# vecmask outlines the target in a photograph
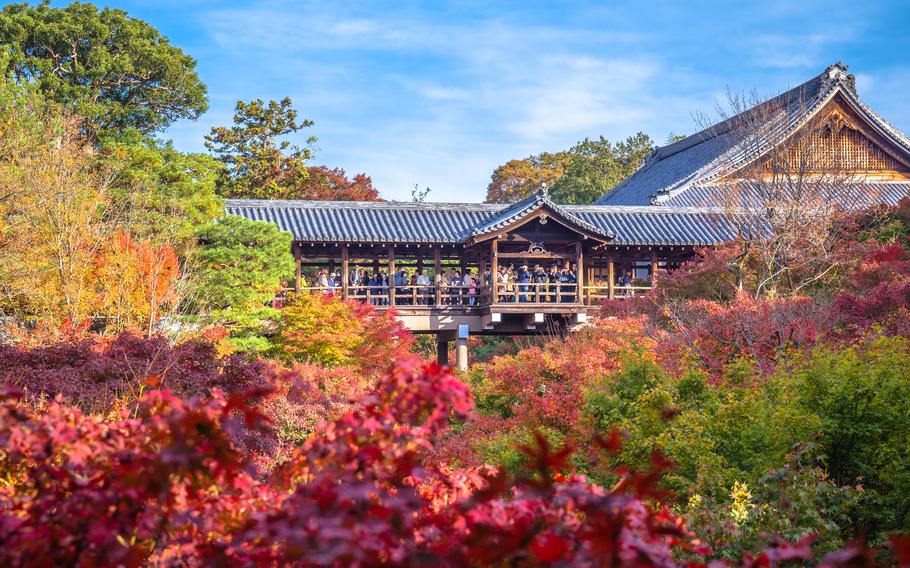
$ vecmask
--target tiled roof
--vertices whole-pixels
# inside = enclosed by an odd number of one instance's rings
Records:
[[[274,222],[281,230],[291,233],[296,240],[319,242],[369,242],[460,243],[469,237],[475,228],[496,216],[503,206],[493,205],[440,204],[381,202],[345,202],[229,199],[225,204],[227,213],[254,220]]]
[[[292,234],[295,240],[311,242],[442,243],[463,243],[480,228],[492,225],[515,207],[495,204],[460,204],[369,202],[333,202],[230,199],[225,201],[227,213],[250,219],[275,223],[279,228]],[[723,213],[716,209],[687,208],[590,206],[558,206],[561,212],[597,233],[615,236],[610,242],[619,245],[668,245],[679,244],[702,245],[713,244],[731,239],[734,235],[727,227]]]
[[[850,208],[860,209],[880,204],[894,205],[902,199],[910,196],[910,181],[888,181],[886,182],[852,183],[828,183],[812,184],[812,188],[802,188],[828,202],[837,201]],[[734,189],[729,188],[732,182],[695,185],[666,199],[660,205],[668,207],[709,207],[727,203],[733,196],[740,202],[729,204],[744,207],[753,206],[767,202],[761,196],[764,185],[751,183],[747,180],[740,180]],[[776,190],[782,191],[786,189],[784,183],[774,185]]]
[[[811,80],[743,113],[670,145],[658,148],[647,158],[640,169],[595,203],[606,205],[683,205],[704,204],[710,193],[712,182],[752,161],[767,149],[778,143],[805,123],[839,92],[884,135],[910,154],[910,140],[864,105],[856,94],[853,77],[847,74],[845,65],[837,64],[829,67],[821,74]],[[768,108],[784,110],[759,140],[749,137],[743,128],[735,128],[753,113],[761,113]],[[715,202],[709,204],[717,206],[722,204]],[[695,195],[687,196],[690,191]]]

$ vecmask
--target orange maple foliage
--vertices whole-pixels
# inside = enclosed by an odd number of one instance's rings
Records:
[[[371,201],[380,201],[378,191],[373,187],[371,178],[363,173],[355,175],[352,179],[348,179],[344,170],[340,168],[329,169],[325,166],[306,167],[307,174],[306,178],[294,186],[298,199],[315,200]]]
[[[135,239],[130,233],[118,230],[96,258],[96,272],[100,303],[100,312],[119,327],[144,327],[150,332],[153,325],[159,321],[163,313],[176,305],[178,298],[177,284],[180,278],[179,261],[173,248],[167,244],[155,245],[147,241]]]

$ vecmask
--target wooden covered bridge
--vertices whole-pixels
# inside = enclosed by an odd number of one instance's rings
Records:
[[[755,144],[754,136],[734,130],[735,118],[654,151],[635,174],[592,205],[559,205],[543,190],[511,205],[380,202],[333,202],[231,199],[226,202],[227,213],[255,220],[271,222],[294,236],[293,252],[297,263],[295,289],[305,290],[302,274],[320,270],[338,274],[335,294],[368,302],[382,309],[393,308],[412,332],[437,334],[440,360],[447,360],[447,341],[456,340],[458,366],[467,366],[467,335],[540,333],[585,322],[589,308],[606,299],[629,297],[653,287],[664,273],[691,257],[695,248],[731,240],[738,235],[723,198],[730,184],[748,185],[746,165],[767,158],[744,151],[744,143]],[[894,203],[907,195],[910,184],[910,140],[871,111],[857,96],[853,79],[839,63],[802,85],[770,100],[784,110],[783,128],[768,133],[763,148],[783,144],[803,128],[822,133],[814,146],[841,160],[843,156],[863,175],[854,182],[876,202]],[[542,270],[555,268],[568,277],[541,282],[515,277],[538,264]],[[350,275],[362,272],[388,274],[388,285],[371,285]],[[443,276],[451,271],[472,274],[468,285],[453,285]],[[393,277],[403,269],[408,275],[425,274],[424,280],[396,282]],[[818,124],[837,125],[820,131]]]
[[[405,324],[414,332],[450,335],[464,325],[471,334],[524,334],[586,321],[587,308],[609,298],[626,297],[649,289],[662,270],[672,268],[691,256],[694,247],[732,239],[719,212],[692,208],[667,210],[645,207],[561,206],[552,202],[544,191],[511,205],[414,203],[311,202],[306,201],[228,200],[227,212],[255,220],[270,221],[294,235],[294,254],[297,264],[296,290],[305,289],[300,274],[322,269],[339,275],[336,293],[369,302],[380,308],[394,307]],[[574,278],[557,282],[522,282],[516,275],[525,267],[569,269]],[[350,275],[359,269],[389,275],[388,286],[353,285]],[[453,270],[460,275],[472,274],[471,285],[446,285],[444,275]],[[391,276],[405,269],[409,283],[397,285]],[[410,275],[427,274],[428,283],[410,284]],[[512,278],[504,282],[503,269],[511,269]]]

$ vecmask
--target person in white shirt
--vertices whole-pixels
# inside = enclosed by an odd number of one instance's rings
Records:
[[[429,285],[429,278],[422,270],[418,271],[416,283],[420,288],[419,292],[421,299],[421,303],[425,302],[429,304],[429,300],[427,296],[427,293]]]
[[[327,271],[323,270],[319,272],[316,281],[316,286],[319,288],[326,289],[329,287],[328,276]]]

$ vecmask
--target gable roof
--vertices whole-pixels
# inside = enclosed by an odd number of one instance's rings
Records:
[[[490,219],[476,227],[471,234],[471,241],[478,241],[501,230],[519,223],[522,219],[526,218],[539,211],[543,211],[553,218],[572,229],[602,241],[609,241],[615,236],[612,232],[597,227],[578,217],[563,206],[558,205],[553,202],[544,188],[527,197],[513,204],[506,206]]]
[[[810,80],[736,116],[672,144],[655,149],[639,170],[594,203],[606,205],[694,205],[722,205],[717,202],[705,202],[706,198],[719,191],[720,187],[710,188],[706,191],[695,191],[701,197],[694,199],[684,195],[690,191],[706,186],[755,159],[755,147],[768,148],[778,143],[807,123],[825,104],[838,94],[880,134],[910,156],[910,139],[880,117],[862,102],[856,94],[854,76],[847,74],[847,66],[837,63]],[[768,108],[782,111],[781,117],[772,124],[764,138],[756,144],[755,140],[745,141],[747,134],[744,129],[735,127],[750,113],[759,113]],[[884,195],[893,195],[896,185],[882,190]]]

